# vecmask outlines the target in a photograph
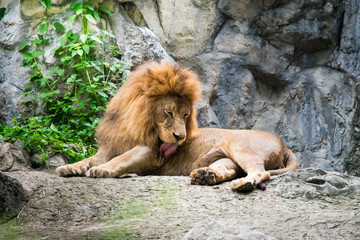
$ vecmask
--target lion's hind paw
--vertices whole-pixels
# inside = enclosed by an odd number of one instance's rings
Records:
[[[230,186],[233,191],[240,192],[249,192],[255,189],[257,185],[256,186],[256,182],[254,180],[236,179],[232,181]]]
[[[195,170],[190,174],[190,178],[191,184],[198,185],[212,185],[216,184],[216,182],[215,175],[213,170],[209,168],[201,168]]]

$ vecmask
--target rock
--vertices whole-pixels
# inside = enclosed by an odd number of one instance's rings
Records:
[[[205,239],[213,238],[218,239],[301,239],[305,236],[309,239],[337,239],[360,239],[359,211],[360,201],[359,183],[360,178],[338,173],[326,172],[322,170],[310,168],[297,170],[293,172],[273,177],[269,180],[265,191],[257,189],[250,193],[236,193],[230,190],[230,181],[215,186],[217,187],[191,185],[188,176],[148,176],[140,177],[133,175],[129,177],[114,179],[75,177],[67,178],[59,177],[51,173],[39,171],[29,171],[5,172],[6,176],[19,182],[29,197],[17,219],[21,232],[15,233],[18,239],[34,238],[59,239],[69,236],[73,239]],[[0,224],[0,229],[7,229],[9,224]],[[3,202],[1,197],[8,195],[0,194],[0,207]]]
[[[29,196],[27,195],[19,181],[13,178],[6,175],[0,171],[0,224],[1,224],[18,215],[23,208]]]
[[[48,161],[47,166],[50,169],[55,169],[60,166],[67,164],[67,162],[61,154],[55,154],[54,156],[50,157]]]
[[[326,172],[320,169],[310,168],[306,169],[302,169],[292,172],[286,174],[280,178],[275,178],[272,183],[277,184],[276,189],[282,197],[288,198],[305,197],[309,199],[320,198],[332,197],[339,196],[348,196],[348,197],[360,195],[360,179],[355,177],[335,172]]]
[[[196,224],[181,240],[210,239],[224,239],[243,240],[250,239],[273,240],[277,239],[272,237],[267,236],[260,232],[252,229],[250,227],[231,223],[224,224],[215,220],[206,220]]]
[[[204,127],[216,127],[236,129],[240,128],[264,130],[280,137],[297,155],[303,167],[318,167],[330,171],[344,171],[344,163],[348,163],[346,169],[354,169],[360,160],[355,153],[357,133],[351,130],[358,110],[357,103],[358,90],[356,80],[348,75],[327,66],[331,52],[335,51],[340,27],[337,22],[330,20],[333,13],[336,19],[340,19],[342,6],[330,3],[323,5],[318,1],[313,1],[311,5],[290,3],[262,6],[266,10],[252,12],[240,21],[241,17],[231,10],[237,4],[230,1],[220,1],[218,7],[229,16],[214,39],[211,51],[199,54],[187,60],[187,64],[199,73],[204,85],[204,92],[202,100],[198,107],[200,125]],[[311,11],[308,6],[324,6],[325,12],[317,15],[318,9]],[[299,8],[309,9],[302,18],[298,18]],[[310,19],[316,19],[309,25],[305,22]]]
[[[360,80],[360,68],[357,63],[357,60],[359,56],[359,51],[360,45],[358,39],[359,20],[360,16],[359,11],[360,7],[360,3],[356,1],[352,1],[344,5],[343,19],[342,24],[342,30],[340,34],[341,41],[340,41],[337,49],[336,49],[331,57],[331,61],[330,65],[334,68],[348,73],[354,77],[358,80]]]
[[[45,16],[45,9],[39,1],[33,0],[23,0],[22,5],[21,12],[24,17],[28,19],[31,18],[41,18]],[[69,6],[71,2],[72,1],[66,0],[59,0],[55,1],[52,1],[50,9],[49,8],[48,13],[49,15],[58,14],[64,12]]]
[[[175,0],[171,1],[157,1],[135,2],[136,6],[138,7],[151,31],[160,38],[162,44],[169,53],[175,58],[185,59],[193,56],[204,50],[210,42],[213,35],[215,35],[224,20],[216,7],[216,1],[211,1],[187,0],[179,2]]]
[[[293,44],[296,46],[298,51],[302,51],[304,53],[309,52],[312,54],[317,51],[327,49],[334,49],[334,48],[338,42],[338,38],[341,25],[343,7],[341,4],[328,2],[325,4],[321,1],[313,1],[310,3],[303,1],[296,3],[290,1],[286,1],[282,4],[276,5],[273,1],[273,6],[269,6],[258,14],[255,18],[256,29],[261,36],[275,44],[281,42]]]
[[[117,38],[117,44],[120,48],[122,53],[122,61],[136,65],[141,63],[146,60],[164,60],[169,62],[173,62],[172,58],[170,57],[160,44],[159,39],[146,27],[137,27],[131,20],[121,5],[119,5],[114,8],[114,13],[109,18],[111,27],[114,34]]]
[[[29,170],[31,169],[31,165],[30,163],[28,154],[23,153],[25,150],[21,148],[15,147],[13,144],[4,142],[0,142],[0,171],[12,171],[25,170]]]
[[[17,51],[17,47],[21,45],[29,36],[28,32],[29,24],[22,19],[20,13],[20,1],[12,1],[8,6],[4,17],[0,22],[0,30],[2,33],[0,36],[0,108],[0,121],[11,125],[13,117],[17,116],[20,113],[18,109],[23,100],[23,86],[27,81],[27,77],[29,73],[28,69],[20,68],[20,65],[23,59],[22,55]],[[13,66],[17,66],[15,71]]]

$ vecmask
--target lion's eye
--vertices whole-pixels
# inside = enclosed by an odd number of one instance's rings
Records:
[[[172,118],[173,117],[173,113],[169,111],[165,110],[164,110],[166,114]]]
[[[191,114],[189,113],[185,113],[184,116],[184,118],[186,118]]]

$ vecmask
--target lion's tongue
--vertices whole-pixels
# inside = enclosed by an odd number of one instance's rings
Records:
[[[178,143],[162,143],[160,147],[160,152],[161,156],[162,156],[166,158],[170,156],[177,148],[178,147]]]

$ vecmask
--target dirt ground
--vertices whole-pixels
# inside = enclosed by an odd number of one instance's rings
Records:
[[[0,225],[0,239],[307,239],[360,239],[360,178],[353,177],[337,173],[327,173],[317,169],[303,169],[280,176],[274,177],[268,182],[266,191],[257,190],[246,194],[231,192],[228,182],[213,187],[190,185],[188,177],[152,176],[141,177],[133,176],[117,179],[99,179],[75,177],[69,178],[59,177],[50,172],[28,171],[9,172],[5,174],[18,180],[26,191],[29,199],[16,218]]]

